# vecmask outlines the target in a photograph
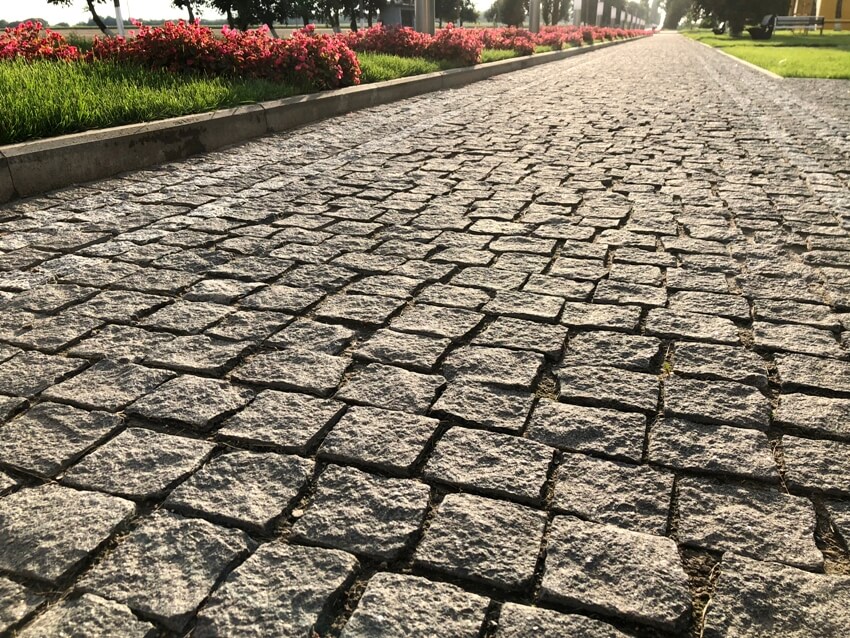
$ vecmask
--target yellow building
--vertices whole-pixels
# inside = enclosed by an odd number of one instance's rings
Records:
[[[850,28],[850,5],[846,10],[842,5],[845,3],[850,4],[850,0],[791,0],[790,4],[789,15],[796,15],[800,16],[811,15],[823,16],[825,19],[825,29],[833,29],[837,30]]]

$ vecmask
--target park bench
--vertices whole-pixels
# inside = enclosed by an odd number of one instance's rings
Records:
[[[765,16],[758,27],[752,27],[747,29],[753,40],[766,40],[771,38],[774,31],[779,30],[790,30],[815,28],[819,29],[821,36],[823,33],[825,18],[821,16],[778,16],[770,14]]]

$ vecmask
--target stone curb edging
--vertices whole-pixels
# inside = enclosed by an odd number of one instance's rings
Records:
[[[722,55],[734,61],[739,64],[743,65],[774,79],[779,80],[784,80],[784,77],[770,71],[769,70],[727,53],[721,49],[704,43],[700,41],[687,38]],[[688,37],[683,35],[680,37]]]
[[[383,82],[297,96],[227,109],[143,123],[89,131],[0,147],[0,203],[43,193],[74,184],[96,180],[222,148],[254,138],[287,130],[334,116],[431,92],[459,87],[497,75],[575,56],[647,37],[642,37],[538,54],[469,67],[454,69]]]

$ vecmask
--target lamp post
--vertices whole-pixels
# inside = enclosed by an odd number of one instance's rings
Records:
[[[540,0],[529,0],[529,31],[533,33],[539,33],[540,29],[540,23],[541,13]]]
[[[120,0],[114,0],[115,11],[118,35],[122,37],[125,35],[124,25],[122,16],[121,11]]]
[[[414,8],[415,14],[414,18],[415,30],[422,33],[426,33],[432,35],[435,33],[435,0],[415,0]]]

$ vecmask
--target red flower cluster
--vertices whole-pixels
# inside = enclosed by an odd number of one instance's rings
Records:
[[[445,28],[439,30],[435,36],[419,33],[408,27],[386,26],[378,25],[367,29],[338,36],[354,51],[383,53],[407,57],[424,57],[432,59],[447,59],[473,65],[479,61],[482,48],[518,51],[522,55],[532,55],[536,46],[550,46],[556,49],[607,40],[636,37],[650,32],[597,27],[551,26],[542,27],[540,33],[534,34],[525,29],[515,27],[474,29],[454,28],[452,24],[447,24]]]
[[[415,31],[408,27],[389,26],[377,25],[364,30],[339,35],[354,51],[381,53],[409,57],[422,57],[438,60],[454,60],[470,65],[480,63],[480,55],[484,45],[481,41],[478,30],[455,28],[449,23],[445,28],[440,30],[433,36]]]
[[[42,29],[42,24],[38,22],[27,21],[13,28],[6,28],[0,35],[0,59],[22,58],[29,61],[40,59],[73,61],[79,59],[80,53],[76,47],[69,45],[59,33],[46,29]]]
[[[316,33],[312,25],[293,33],[289,39],[277,39],[270,36],[268,27],[242,32],[223,27],[223,38],[217,38],[210,29],[199,24],[180,21],[176,23],[167,22],[161,27],[140,26],[134,38],[95,38],[89,58],[131,63],[154,69],[165,69],[175,72],[196,72],[211,75],[230,75],[289,82],[322,90],[359,84],[361,71],[354,53],[341,39]]]
[[[542,44],[535,35],[525,29],[513,27],[505,28],[489,28],[480,30],[480,37],[486,48],[504,50],[515,50],[522,55],[529,55],[533,54],[537,44]]]

